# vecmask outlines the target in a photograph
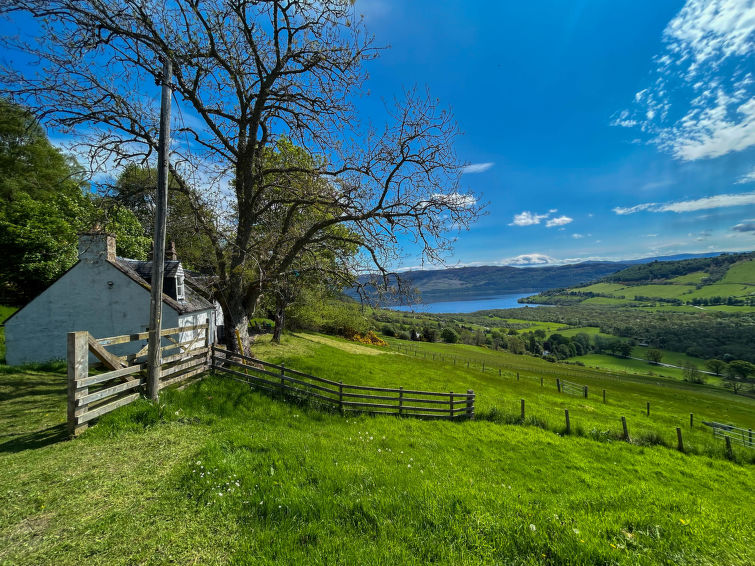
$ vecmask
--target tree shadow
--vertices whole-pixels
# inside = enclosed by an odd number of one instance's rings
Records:
[[[0,453],[16,453],[28,450],[32,450],[60,442],[68,438],[67,428],[65,423],[61,423],[35,432],[21,435],[13,439],[0,444]]]

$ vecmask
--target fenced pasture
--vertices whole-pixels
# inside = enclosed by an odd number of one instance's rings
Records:
[[[456,420],[474,418],[474,393],[471,389],[464,393],[452,391],[448,392],[426,391],[412,389],[365,386],[333,381],[289,368],[282,364],[275,364],[251,357],[239,355],[214,345],[212,351],[212,365],[216,371],[281,397],[291,396],[315,399],[337,409],[342,413],[355,411],[375,415],[394,415],[430,419]]]
[[[540,427],[559,434],[567,434],[565,410],[569,411],[569,435],[593,438],[600,442],[624,441],[627,436],[631,443],[648,446],[661,445],[678,450],[680,443],[686,454],[705,454],[722,458],[728,457],[724,441],[714,437],[700,424],[702,420],[715,420],[747,428],[755,425],[755,400],[716,387],[692,384],[671,379],[611,373],[592,368],[552,363],[529,356],[521,356],[467,345],[435,343],[411,343],[412,350],[407,351],[405,342],[389,338],[390,349],[375,349],[391,355],[369,356],[343,355],[343,351],[302,336],[289,338],[284,349],[259,343],[254,354],[263,359],[336,381],[358,374],[364,382],[379,387],[401,383],[408,387],[426,390],[456,390],[462,384],[476,392],[475,414],[478,419]],[[755,452],[735,444],[732,457],[739,461],[755,463]],[[565,380],[577,384],[576,396],[558,392],[558,380]],[[522,398],[526,403],[526,417],[522,418]],[[580,386],[588,387],[588,397],[584,398],[584,390]],[[678,427],[684,442],[679,443]],[[622,416],[627,426],[625,436]]]
[[[474,419],[475,394],[472,390],[440,392],[398,387],[382,387],[359,385],[326,379],[252,357],[237,354],[210,343],[208,324],[162,330],[161,336],[168,344],[161,347],[160,389],[194,378],[210,370],[215,370],[224,376],[244,382],[253,387],[284,398],[297,398],[318,401],[344,413],[351,412],[442,420]],[[140,344],[148,337],[148,332],[96,339],[85,331],[68,333],[68,433],[74,437],[86,429],[91,421],[138,399],[146,390],[147,346],[119,356],[110,352],[107,347]],[[90,375],[89,354],[96,357],[109,371]],[[188,332],[194,333],[194,338],[180,342],[173,336],[183,336]]]

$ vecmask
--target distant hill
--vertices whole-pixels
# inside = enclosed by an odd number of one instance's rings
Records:
[[[624,273],[636,273],[639,278],[652,276],[658,265],[667,263],[684,264],[680,271],[691,269],[685,262],[701,262],[696,265],[700,268],[716,263],[712,258],[734,256],[720,252],[707,254],[682,254],[616,262],[587,262],[557,266],[520,267],[500,266],[461,267],[444,269],[407,271],[400,274],[402,280],[417,291],[422,301],[426,303],[486,298],[509,294],[543,293],[554,289],[563,290],[584,285]],[[643,271],[646,265],[654,266],[647,271]],[[388,304],[399,302],[387,300]]]
[[[634,265],[605,276],[598,282],[545,291],[526,299],[527,303],[561,305],[585,304],[594,305],[659,306],[707,308],[714,307],[726,307],[749,308],[755,306],[755,252],[734,254],[721,254],[714,257],[699,257],[677,261],[656,261]]]
[[[437,270],[408,271],[400,274],[401,278],[418,292],[425,303],[444,301],[467,300],[510,294],[536,293],[558,287],[569,287],[592,281],[628,267],[629,263],[599,262],[586,262],[577,264],[558,266],[529,267],[490,266],[452,268]]]

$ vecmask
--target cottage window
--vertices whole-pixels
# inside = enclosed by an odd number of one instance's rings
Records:
[[[184,295],[184,277],[179,275],[176,279],[176,298],[179,300],[184,300],[185,296]]]

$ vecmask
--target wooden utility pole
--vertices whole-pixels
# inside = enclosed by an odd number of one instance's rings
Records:
[[[149,398],[153,400],[158,399],[162,360],[161,349],[162,309],[162,296],[164,273],[167,203],[168,195],[171,96],[172,92],[170,84],[172,77],[172,64],[166,55],[164,62],[162,80],[160,127],[158,143],[158,176],[153,246],[148,354],[148,364],[149,372],[147,385]]]

